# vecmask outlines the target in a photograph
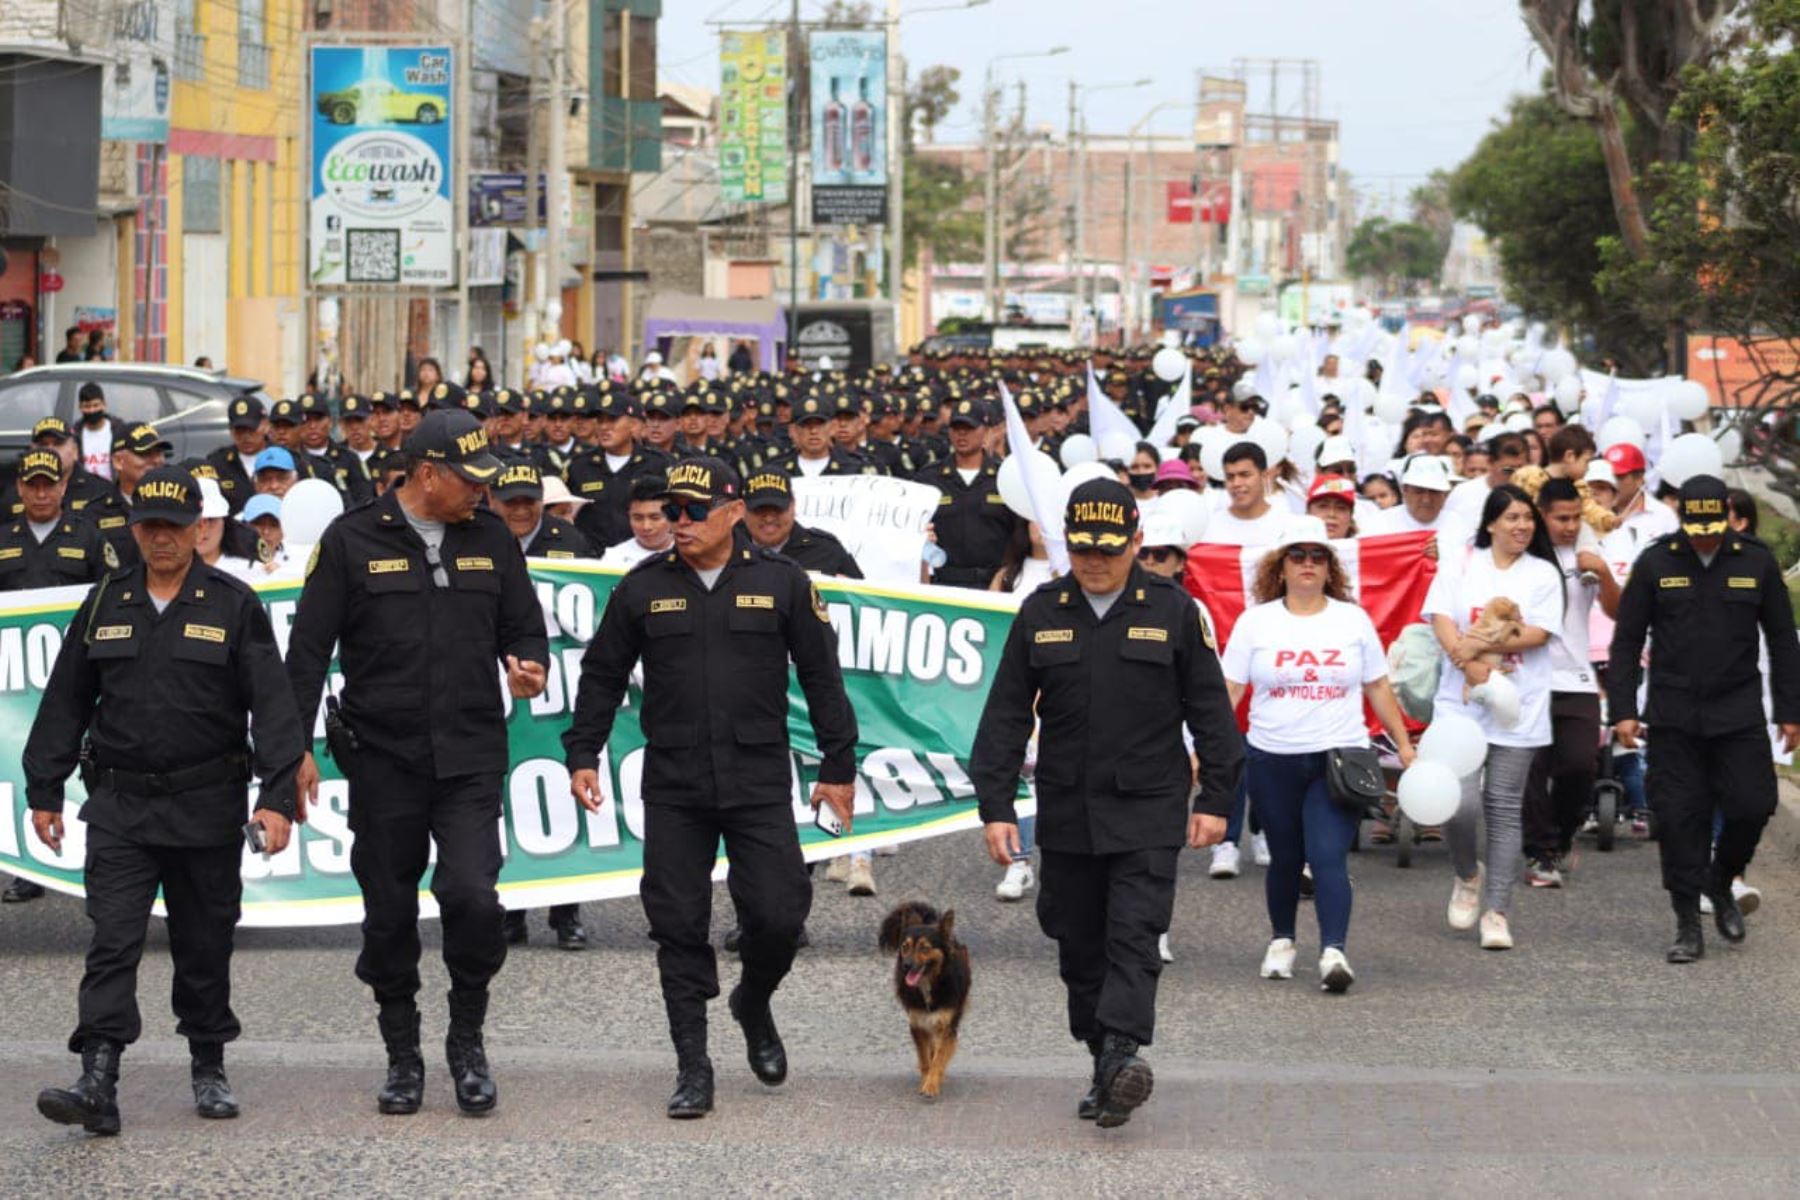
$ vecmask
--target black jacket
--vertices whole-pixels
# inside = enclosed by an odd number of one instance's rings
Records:
[[[821,751],[820,782],[848,783],[856,777],[857,724],[842,683],[835,632],[816,588],[797,564],[780,555],[739,544],[710,592],[675,550],[650,557],[622,578],[611,594],[598,631],[584,654],[574,719],[562,738],[569,770],[596,769],[635,663],[644,661],[642,727],[647,743],[642,789],[645,804],[698,807],[788,804],[792,792],[788,728],[788,662],[792,659]]]
[[[112,549],[116,559],[121,565],[130,566],[140,561],[139,549],[129,527],[130,503],[116,488],[101,495],[81,510],[83,519]]]
[[[90,472],[78,461],[69,477],[62,505],[64,512],[80,518],[89,504],[116,489],[111,482]],[[0,519],[22,516],[24,509],[19,493],[15,475],[7,485],[4,494],[0,496]]]
[[[864,577],[855,559],[837,538],[829,532],[796,524],[779,553],[793,560],[808,571],[845,578],[860,579]]]
[[[0,591],[7,591],[91,583],[120,564],[110,544],[101,538],[92,524],[63,514],[43,543],[39,543],[23,515],[0,527]]]
[[[674,461],[662,452],[639,443],[627,462],[616,472],[608,465],[605,452],[597,449],[574,456],[567,469],[567,484],[573,496],[593,502],[577,508],[574,520],[576,527],[598,548],[602,550],[630,538],[629,503],[634,480],[647,475],[663,476]]]
[[[221,492],[231,509],[231,514],[235,516],[255,493],[254,481],[244,466],[234,444],[215,448],[206,457],[206,461],[214,467]]]
[[[598,556],[587,538],[570,522],[545,511],[538,530],[525,551],[526,557],[540,557],[556,559],[589,558]]]
[[[988,455],[971,483],[964,483],[952,457],[934,465],[917,475],[917,481],[937,487],[941,494],[932,522],[938,545],[947,556],[947,563],[933,574],[936,582],[985,589],[1002,562],[1019,518],[1003,501],[997,488],[998,459]]]
[[[826,476],[861,475],[878,475],[882,473],[878,465],[860,455],[845,451],[834,444],[829,451],[827,464],[819,474]],[[798,451],[790,448],[786,452],[765,461],[763,465],[768,469],[786,474],[791,478],[801,478],[806,473],[800,468]]]
[[[76,767],[84,731],[90,731],[97,766],[140,774],[165,774],[245,756],[247,733],[253,743],[253,770],[263,781],[257,805],[291,817],[294,810],[294,772],[307,745],[266,610],[249,586],[195,559],[178,596],[159,614],[146,589],[142,565],[110,573],[90,592],[68,627],[23,754],[29,804],[35,810],[62,811],[64,782]],[[176,794],[98,787],[81,809],[81,820],[142,844],[220,846],[237,840],[247,812],[247,771]]]
[[[1189,807],[1190,763],[1180,733],[1184,721],[1194,737],[1203,786],[1193,810],[1221,816],[1228,815],[1243,768],[1244,750],[1212,638],[1190,597],[1175,584],[1134,566],[1123,592],[1101,620],[1074,580],[1051,581],[1027,596],[1010,631],[976,734],[970,769],[983,822],[1016,821],[1014,802],[1024,751],[1035,722],[1041,722],[1037,768],[1038,840],[1049,851],[1107,854],[1184,844]]]
[[[548,642],[542,613],[516,540],[495,514],[478,509],[469,521],[448,526],[440,555],[450,586],[435,586],[424,545],[408,523],[394,491],[331,522],[311,562],[290,635],[287,664],[298,709],[310,721],[318,711],[333,648],[337,648],[344,680],[342,699],[346,719],[364,746],[401,759],[438,779],[506,771],[509,762],[500,673],[506,655],[548,665]]]
[[[1625,584],[1615,623],[1606,678],[1610,720],[1638,719],[1637,695],[1646,633],[1652,634],[1648,693],[1642,720],[1700,736],[1720,735],[1763,725],[1758,631],[1767,639],[1770,659],[1770,689],[1775,723],[1800,723],[1800,648],[1788,593],[1776,557],[1756,538],[1737,533],[1727,534],[1710,568],[1704,565],[1682,533],[1659,537],[1640,553]]]

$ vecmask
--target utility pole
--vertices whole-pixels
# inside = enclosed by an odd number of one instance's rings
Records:
[[[799,0],[791,0],[789,23],[789,50],[787,67],[788,149],[789,260],[790,272],[786,358],[790,363],[796,358],[799,271],[798,262],[799,159],[801,141],[795,131],[810,127],[809,121],[803,125],[798,111],[800,96],[798,68],[802,58],[802,47]]]
[[[904,139],[909,129],[906,112],[904,78],[905,64],[898,47],[901,13],[899,0],[886,0],[886,73],[888,84],[888,154],[889,160],[888,235],[889,239],[888,260],[889,295],[894,307],[894,329],[899,336],[904,285],[904,242],[903,237],[905,160]]]
[[[984,248],[983,298],[989,321],[998,324],[1000,315],[996,295],[998,291],[997,221],[999,173],[997,159],[998,155],[997,114],[999,100],[994,81],[993,63],[989,63],[984,82]]]
[[[1077,260],[1076,243],[1078,200],[1072,194],[1066,209],[1066,226],[1065,275],[1070,289],[1069,324],[1071,337],[1077,333],[1079,321],[1079,288],[1076,283],[1075,266]],[[1078,106],[1079,82],[1071,79],[1069,86],[1067,141],[1067,171],[1069,186],[1073,192],[1078,177],[1076,172],[1077,158],[1076,143],[1079,117]]]
[[[568,180],[566,152],[567,94],[566,62],[567,58],[567,0],[554,0],[550,7],[549,52],[550,93],[549,102],[546,219],[547,301],[545,305],[545,319],[552,332],[560,336],[564,246],[563,212]]]

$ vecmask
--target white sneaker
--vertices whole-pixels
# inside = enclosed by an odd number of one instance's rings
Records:
[[[1159,956],[1164,963],[1171,963],[1175,961],[1170,942],[1168,932],[1159,935],[1158,948]]]
[[[1480,918],[1480,945],[1483,950],[1511,950],[1514,944],[1505,915],[1494,911],[1489,911]]]
[[[1285,938],[1276,938],[1270,942],[1260,968],[1260,976],[1265,979],[1291,979],[1297,952],[1293,940]]]
[[[1261,833],[1254,833],[1252,837],[1252,858],[1255,866],[1267,868],[1272,860],[1266,835]]]
[[[1335,994],[1340,994],[1348,990],[1354,980],[1354,975],[1342,950],[1334,947],[1324,950],[1319,961],[1319,970],[1322,990]]]
[[[1223,842],[1213,847],[1209,875],[1215,879],[1228,879],[1237,877],[1240,872],[1240,851],[1235,843]]]
[[[1475,926],[1479,913],[1481,877],[1479,871],[1473,882],[1456,877],[1447,913],[1449,926],[1454,930],[1465,931]]]
[[[899,845],[895,843],[893,844],[887,844],[875,847],[872,853],[878,857],[887,857],[896,856],[899,852]]]
[[[1703,892],[1700,897],[1699,902],[1699,908],[1702,915],[1714,915],[1714,908],[1711,899]]]
[[[1759,889],[1746,883],[1741,877],[1733,880],[1731,886],[1731,894],[1743,915],[1749,915],[1759,908],[1762,896]]]
[[[855,896],[872,896],[876,894],[876,887],[873,879],[871,861],[865,854],[851,857],[846,879],[846,889],[849,894]]]
[[[849,875],[851,858],[847,854],[828,861],[825,873],[825,879],[830,882],[845,882]]]
[[[995,889],[997,898],[1003,901],[1014,902],[1021,900],[1025,892],[1034,885],[1034,872],[1028,859],[1018,858],[1009,864],[1002,879]]]

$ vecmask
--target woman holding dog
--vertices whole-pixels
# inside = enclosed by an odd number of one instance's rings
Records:
[[[1501,483],[1486,496],[1471,553],[1444,556],[1423,608],[1446,659],[1434,703],[1434,718],[1449,713],[1464,715],[1481,726],[1489,747],[1483,768],[1463,778],[1461,806],[1446,828],[1456,878],[1448,908],[1449,926],[1460,931],[1475,927],[1479,915],[1481,948],[1502,951],[1514,946],[1507,915],[1522,863],[1522,814],[1524,791],[1537,749],[1551,743],[1550,696],[1554,676],[1548,642],[1562,626],[1564,599],[1562,576],[1545,522],[1524,491]],[[1516,607],[1517,619],[1503,625],[1481,617],[1503,600]],[[1477,859],[1478,823],[1485,815],[1488,849],[1485,886]]]
[[[1413,748],[1388,677],[1386,656],[1371,618],[1350,597],[1346,574],[1330,545],[1325,523],[1313,515],[1293,518],[1255,572],[1254,605],[1237,621],[1221,661],[1233,706],[1252,688],[1247,740],[1249,785],[1261,812],[1272,858],[1264,889],[1273,934],[1260,971],[1264,979],[1292,979],[1302,870],[1311,864],[1321,948],[1319,970],[1322,990],[1342,994],[1355,979],[1344,952],[1353,900],[1347,858],[1363,813],[1330,796],[1326,763],[1330,750],[1369,745],[1363,710],[1365,697],[1398,747],[1402,764],[1412,762]]]

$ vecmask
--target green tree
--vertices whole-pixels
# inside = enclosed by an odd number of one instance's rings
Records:
[[[921,246],[929,246],[939,262],[976,261],[980,255],[983,232],[982,214],[968,205],[979,195],[979,181],[969,179],[956,162],[912,155],[908,160],[904,183],[906,212],[904,233],[906,266],[916,265]]]
[[[1450,172],[1441,168],[1432,171],[1425,182],[1411,189],[1408,196],[1412,223],[1422,226],[1431,231],[1438,244],[1439,265],[1450,248],[1455,218],[1450,198]]]
[[[1592,338],[1598,355],[1618,361],[1626,374],[1646,374],[1662,361],[1660,332],[1634,308],[1606,302],[1595,281],[1602,266],[1602,241],[1619,233],[1605,157],[1590,125],[1566,113],[1548,94],[1515,98],[1504,121],[1497,123],[1450,178],[1450,199],[1457,215],[1476,223],[1496,242],[1507,292],[1530,313],[1570,325],[1580,335]]]
[[[1396,295],[1407,289],[1406,285],[1436,279],[1442,267],[1444,252],[1433,230],[1414,222],[1395,223],[1377,215],[1358,224],[1346,249],[1346,265],[1355,277],[1378,280],[1385,295]]]
[[[961,73],[957,68],[935,64],[922,71],[906,90],[903,148],[910,153],[916,129],[922,130],[927,143],[934,140],[936,127],[951,114],[961,98],[958,85]]]

